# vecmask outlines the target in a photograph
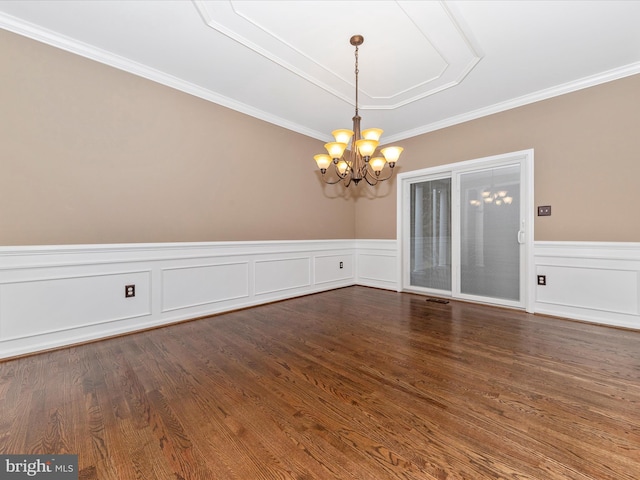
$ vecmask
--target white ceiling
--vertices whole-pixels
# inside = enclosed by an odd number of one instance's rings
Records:
[[[327,140],[333,128],[350,128],[355,102],[354,48],[348,41],[353,34],[362,34],[366,40],[359,50],[359,103],[363,127],[383,127],[386,143],[640,72],[640,1],[381,1],[336,1],[80,0],[0,1],[0,27],[131,72],[318,139]]]

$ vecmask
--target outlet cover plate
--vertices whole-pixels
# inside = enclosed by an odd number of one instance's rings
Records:
[[[538,206],[538,216],[551,216],[551,206]]]

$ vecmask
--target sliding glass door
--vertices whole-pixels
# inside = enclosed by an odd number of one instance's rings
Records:
[[[451,178],[444,178],[418,182],[411,184],[410,221],[411,238],[410,247],[410,261],[411,265],[410,274],[411,285],[416,285],[424,288],[451,291]]]
[[[459,263],[459,295],[463,297],[478,297],[510,301],[520,303],[520,265],[521,247],[519,235],[521,221],[520,216],[520,164],[512,165],[462,173],[458,174],[459,188]]]
[[[516,154],[462,163],[403,175],[400,180],[399,203],[403,290],[517,307],[525,307],[528,288],[525,274],[530,253],[533,217],[526,214],[531,202],[530,198],[532,166],[532,155]]]

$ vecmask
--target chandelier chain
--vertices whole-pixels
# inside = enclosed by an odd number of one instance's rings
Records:
[[[358,76],[359,72],[358,63],[358,47],[356,44],[355,51],[355,115],[358,116]]]

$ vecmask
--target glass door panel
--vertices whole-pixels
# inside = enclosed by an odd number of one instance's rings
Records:
[[[460,196],[460,260],[459,270],[460,294],[466,295],[520,302],[520,246],[521,204],[520,187],[520,165],[517,164],[459,174]]]
[[[425,288],[451,292],[451,177],[410,184],[410,285]]]

